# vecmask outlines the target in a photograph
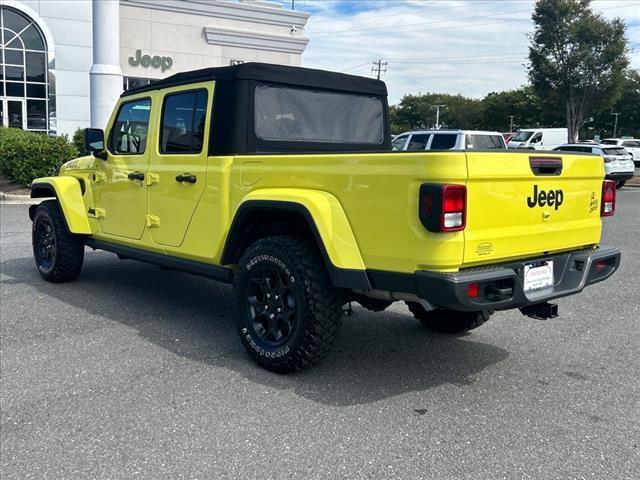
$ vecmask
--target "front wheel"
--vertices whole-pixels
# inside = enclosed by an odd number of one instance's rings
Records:
[[[80,273],[84,258],[84,245],[82,239],[68,231],[63,215],[57,202],[53,200],[43,201],[37,208],[33,216],[32,235],[32,243],[35,262],[39,272],[45,280],[56,283],[74,280]]]
[[[415,318],[420,321],[423,325],[431,330],[439,332],[452,334],[465,332],[477,328],[489,320],[492,312],[486,311],[465,312],[453,310],[439,309],[428,311],[423,308],[420,304],[412,302],[407,302],[407,306]]]
[[[239,261],[234,280],[234,295],[236,303],[237,327],[243,345],[254,361],[264,368],[279,373],[286,373],[311,367],[320,361],[329,352],[341,323],[342,304],[340,292],[332,286],[330,279],[317,251],[307,242],[299,238],[287,236],[272,236],[257,241],[248,248]]]

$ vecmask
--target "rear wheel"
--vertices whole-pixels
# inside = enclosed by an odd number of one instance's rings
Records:
[[[84,257],[84,244],[80,238],[68,231],[63,215],[57,202],[52,199],[41,203],[36,209],[33,217],[32,234],[32,243],[35,262],[39,272],[45,280],[56,283],[74,280],[80,273]]]
[[[420,304],[412,302],[407,302],[407,306],[416,319],[420,321],[423,325],[431,330],[443,333],[462,333],[477,328],[490,319],[491,312],[487,311],[466,312],[453,310],[442,309],[438,309],[430,311],[425,310]]]
[[[318,253],[309,243],[299,238],[287,236],[274,236],[259,240],[247,249],[239,261],[234,281],[234,295],[236,303],[237,327],[242,342],[249,355],[261,366],[274,372],[285,373],[308,368],[319,362],[330,350],[340,325],[342,312],[342,297],[339,291],[333,287]]]

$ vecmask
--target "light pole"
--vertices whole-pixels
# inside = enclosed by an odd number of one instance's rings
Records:
[[[510,132],[508,133],[512,133],[513,131],[513,121],[515,117],[514,115],[510,115],[508,116],[510,119]]]
[[[435,105],[431,106],[432,111],[433,110],[435,109],[436,111],[436,119],[435,128],[438,129],[440,128],[439,121],[439,113],[441,108],[445,108],[447,106],[443,104],[438,104],[440,105]]]
[[[615,139],[617,131],[618,117],[621,114],[617,112],[612,112],[611,115],[615,116],[614,128],[613,132],[613,136]]]

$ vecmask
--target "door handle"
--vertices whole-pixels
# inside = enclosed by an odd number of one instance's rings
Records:
[[[144,173],[140,172],[132,172],[128,174],[128,179],[133,180],[138,180],[143,181],[145,177]]]
[[[197,176],[190,174],[180,174],[182,175],[177,175],[175,178],[176,181],[181,182],[185,182],[195,184],[197,180]]]

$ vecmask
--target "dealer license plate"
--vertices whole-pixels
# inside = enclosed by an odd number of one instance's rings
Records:
[[[524,290],[525,292],[539,289],[554,285],[553,261],[549,261],[545,261],[528,264],[525,264],[524,269]]]

